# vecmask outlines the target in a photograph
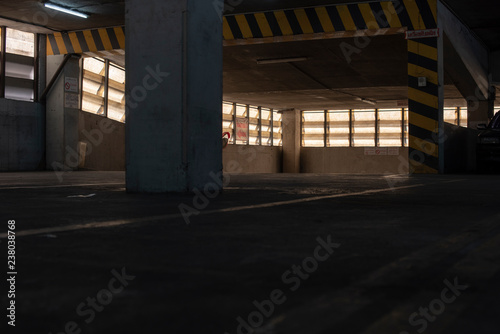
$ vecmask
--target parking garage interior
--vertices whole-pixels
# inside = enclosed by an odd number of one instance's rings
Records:
[[[13,3],[0,2],[0,194],[3,205],[0,235],[7,282],[2,300],[6,333],[265,333],[496,333],[498,329],[499,219],[495,198],[500,181],[494,160],[486,173],[477,164],[478,135],[500,109],[500,32],[492,1],[399,0],[387,1],[218,1],[20,0]]]

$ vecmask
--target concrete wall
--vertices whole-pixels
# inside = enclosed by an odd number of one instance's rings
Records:
[[[236,145],[228,145],[223,151],[223,164],[224,172],[239,173],[282,173],[282,147],[253,146]]]
[[[399,148],[399,155],[387,155],[381,156],[365,155],[365,148],[344,148],[301,148],[301,172],[306,173],[345,173],[356,174],[360,173],[371,174],[407,174],[409,169],[408,164],[408,148]]]
[[[83,169],[105,171],[125,171],[125,124],[120,122],[105,118],[101,116],[85,112],[80,111],[79,116],[79,143],[86,143],[80,147],[81,154],[85,151],[85,157],[81,159],[80,168]]]
[[[44,140],[44,109],[41,104],[28,102],[0,99],[0,171],[32,171],[44,168],[44,157],[45,153]]]
[[[73,170],[77,169],[79,164],[78,129],[79,108],[68,107],[65,99],[70,93],[65,92],[65,77],[76,78],[79,83],[80,71],[80,61],[78,57],[72,57],[66,64],[62,72],[57,79],[47,96],[46,105],[46,168],[49,170]],[[62,56],[51,56],[47,58],[47,71],[49,80],[50,80],[65,57]]]

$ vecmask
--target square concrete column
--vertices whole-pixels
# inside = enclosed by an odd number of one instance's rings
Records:
[[[292,109],[283,111],[282,123],[283,129],[283,173],[300,173],[300,159],[301,141],[300,143],[301,135],[301,111],[296,109]]]
[[[413,27],[409,28],[407,41],[408,49],[408,89],[409,111],[409,159],[410,173],[436,174],[444,172],[444,126],[443,117],[444,93],[443,35],[439,34],[438,23],[434,14],[437,10],[437,1],[431,0],[415,0],[420,10],[412,13],[415,18],[413,22]],[[431,37],[419,38],[412,38],[413,33],[419,34],[423,30],[434,32]]]
[[[132,192],[186,192],[204,188],[208,184],[219,186],[220,173],[222,169],[222,24],[221,13],[214,8],[212,1],[200,0],[183,0],[175,1],[153,0],[126,0],[126,115],[127,191]]]

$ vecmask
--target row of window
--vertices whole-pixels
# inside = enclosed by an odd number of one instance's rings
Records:
[[[0,61],[0,97],[4,97],[10,99],[28,101],[35,101],[35,66],[36,36],[35,34],[8,28],[0,28],[0,50],[1,56],[6,62]]]
[[[83,62],[82,85],[82,110],[110,118],[117,121],[125,122],[125,69],[100,58],[84,58]],[[229,132],[231,136],[229,144],[276,146],[282,146],[281,114],[268,108],[224,102],[223,107],[223,132]]]
[[[302,147],[403,147],[408,146],[408,108],[400,109],[363,109],[306,111],[302,111]],[[467,109],[458,108],[444,108],[444,121],[456,125],[467,127]]]
[[[274,146],[282,146],[282,114],[272,109],[261,107],[227,102],[223,102],[223,132],[228,132],[232,135],[228,144],[251,145]]]

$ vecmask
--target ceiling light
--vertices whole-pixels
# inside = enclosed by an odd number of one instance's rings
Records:
[[[354,99],[358,101],[359,101],[372,105],[376,105],[376,102],[363,98],[358,97]]]
[[[49,3],[44,3],[45,7],[58,11],[83,18],[88,18],[88,15],[84,14],[80,12],[75,11],[65,8]]]
[[[268,64],[286,63],[295,62],[305,61],[309,59],[306,57],[292,57],[290,58],[285,58],[269,59],[265,59],[257,60],[257,64],[261,65]]]

